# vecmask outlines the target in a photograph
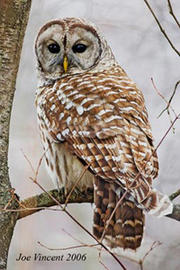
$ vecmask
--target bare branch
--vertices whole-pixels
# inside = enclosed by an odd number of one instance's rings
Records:
[[[98,260],[100,264],[105,268],[103,269],[110,270],[103,262],[101,257],[102,247],[99,252]]]
[[[170,0],[167,0],[169,9],[169,12],[172,16],[179,27],[180,29],[180,23],[174,13],[173,10]]]
[[[174,45],[171,41],[166,32],[161,25],[161,24],[158,19],[151,7],[147,0],[144,0],[145,3],[153,16],[157,23],[160,29],[160,30],[163,34],[174,51],[180,56],[180,52],[176,49]]]
[[[20,202],[21,207],[20,205],[19,209],[1,209],[0,211],[11,212],[15,211],[20,213],[19,214],[18,219],[20,219],[28,216],[34,213],[38,212],[42,210],[47,210],[48,207],[57,206],[56,200],[57,202],[58,200],[58,204],[65,204],[66,200],[65,194],[64,193],[64,189],[59,190],[59,191],[54,189],[48,192],[44,192],[38,195],[28,198],[25,200]],[[93,192],[94,191],[90,190],[89,191],[85,193],[79,192],[72,192],[72,193],[69,199],[68,203],[93,203],[94,199],[93,196]],[[167,216],[169,217],[176,220],[180,221],[180,205],[178,204],[174,204],[174,209],[172,214]],[[180,195],[180,189],[169,196],[171,200],[175,199],[176,197]],[[59,211],[59,209],[50,209],[54,211],[54,210]]]
[[[20,203],[25,208],[20,207],[19,210],[22,210],[19,212],[19,216],[18,218],[20,219],[37,212],[41,210],[45,210],[48,207],[54,206],[58,204],[51,198],[55,198],[58,202],[58,203],[63,204],[66,202],[66,197],[64,193],[64,189],[58,190],[60,191],[53,189],[55,190],[52,190],[47,193],[45,192],[35,196],[29,198],[25,200],[20,202]],[[92,203],[93,199],[93,191],[89,191],[85,193],[76,192],[72,192],[71,195],[68,200],[68,203]]]
[[[153,79],[152,77],[151,79],[153,86],[157,93],[164,101],[167,105],[165,109],[159,114],[158,119],[167,109],[167,112],[170,118],[170,114],[169,108],[171,109],[175,116],[176,118],[177,116],[177,115],[174,109],[170,104],[173,97],[175,93],[173,90],[173,93],[169,101],[166,100],[166,99],[161,92],[160,92],[155,84],[154,80]],[[170,119],[171,121],[172,124],[172,120]],[[177,87],[176,85],[176,87],[175,90]]]
[[[180,83],[180,79],[179,81],[177,81],[175,85],[174,90],[171,97],[170,98],[168,102],[168,106],[170,106],[170,104],[176,92],[177,88]]]
[[[112,212],[108,220],[107,221],[105,226],[101,237],[101,241],[103,240],[106,232],[115,213],[118,208],[121,204],[123,200],[128,193],[128,190],[126,190],[122,196],[120,198]],[[132,186],[132,184],[133,184],[135,180],[134,180],[130,186]]]
[[[98,248],[99,244],[92,244],[94,245],[90,244],[86,244],[81,241],[73,236],[73,235],[68,232],[64,229],[61,230],[74,240],[78,242],[79,244],[83,245],[87,245],[92,246],[97,248],[95,249],[99,249],[102,247],[99,248],[99,246]]]
[[[157,241],[154,241],[150,248],[146,253],[143,258],[139,261],[140,269],[143,270],[143,265],[146,258],[151,252],[151,251],[160,245],[161,245],[161,242]]]
[[[170,126],[162,138],[158,144],[155,149],[156,152],[157,150],[164,140],[169,132],[173,127],[175,123],[179,118],[180,120],[180,114],[178,114],[172,122]]]
[[[63,251],[72,249],[88,247],[96,247],[100,244],[94,244],[88,245],[90,244],[84,244],[72,246],[63,248],[51,248],[45,245],[38,241],[37,243],[41,246],[49,250],[54,251],[59,251],[57,250],[62,251]]]
[[[90,165],[86,165],[83,170],[81,174],[76,180],[71,190],[67,196],[65,204],[65,208],[67,204],[69,200],[69,197],[70,199],[72,193],[75,189],[76,188],[78,183],[79,183],[86,171]]]
[[[159,114],[159,117],[167,110],[168,113],[170,106],[170,105],[175,94],[178,86],[180,84],[180,80],[176,82],[173,92],[168,102],[166,102],[167,104],[166,108]],[[175,113],[174,110],[173,112]],[[172,110],[172,107],[171,108]]]

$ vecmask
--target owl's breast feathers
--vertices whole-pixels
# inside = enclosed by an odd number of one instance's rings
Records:
[[[142,93],[136,86],[127,76],[125,72],[119,67],[116,67],[112,70],[99,73],[87,73],[68,76],[56,81],[53,85],[46,86],[39,89],[36,98],[36,103],[40,120],[43,121],[51,137],[57,142],[67,141],[70,150],[82,160],[89,165],[94,174],[110,181],[114,180],[119,181],[122,187],[126,189],[130,187],[134,196],[138,203],[142,203],[151,191],[151,186],[152,178],[156,177],[158,173],[158,165],[157,156],[153,146],[153,140]],[[144,203],[146,208],[153,208],[153,198],[148,202]]]

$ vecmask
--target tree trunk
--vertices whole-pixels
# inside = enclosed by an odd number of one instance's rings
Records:
[[[0,0],[0,207],[1,209],[8,205],[8,207],[14,206],[14,202],[9,203],[12,196],[11,189],[11,185],[9,180],[7,159],[8,161],[8,150],[9,128],[11,110],[15,87],[16,79],[19,63],[23,40],[28,19],[31,4],[31,0]],[[17,214],[0,212],[0,269],[6,269],[8,252],[15,224],[18,216]]]

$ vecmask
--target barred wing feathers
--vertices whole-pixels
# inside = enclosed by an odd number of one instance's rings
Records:
[[[153,144],[153,140],[142,93],[128,77],[122,69],[117,67],[113,70],[99,73],[88,73],[69,77],[65,77],[57,81],[52,85],[41,88],[37,97],[36,102],[41,111],[41,118],[44,119],[46,128],[53,139],[57,143],[66,141],[70,151],[86,164],[96,177],[94,184],[94,196],[95,206],[93,231],[97,238],[101,237],[107,220],[110,216],[115,206],[125,191],[129,191],[116,212],[111,224],[105,234],[105,238],[111,247],[122,246],[120,247],[136,249],[140,245],[143,233],[144,217],[141,208],[160,216],[172,210],[171,204],[166,196],[163,195],[152,188],[152,179],[158,176],[158,162],[156,153]]]

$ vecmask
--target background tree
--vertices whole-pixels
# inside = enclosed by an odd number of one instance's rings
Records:
[[[11,193],[12,189],[8,173],[8,163],[7,165],[8,155],[9,129],[10,117],[15,87],[17,73],[19,65],[21,50],[25,31],[29,14],[31,2],[30,0],[25,1],[13,0],[1,0],[0,3],[0,208],[5,208],[8,203],[11,207],[15,205],[14,199],[11,203],[12,194]],[[0,212],[0,269],[6,269],[6,264],[8,251],[15,224],[18,216],[17,213]]]

